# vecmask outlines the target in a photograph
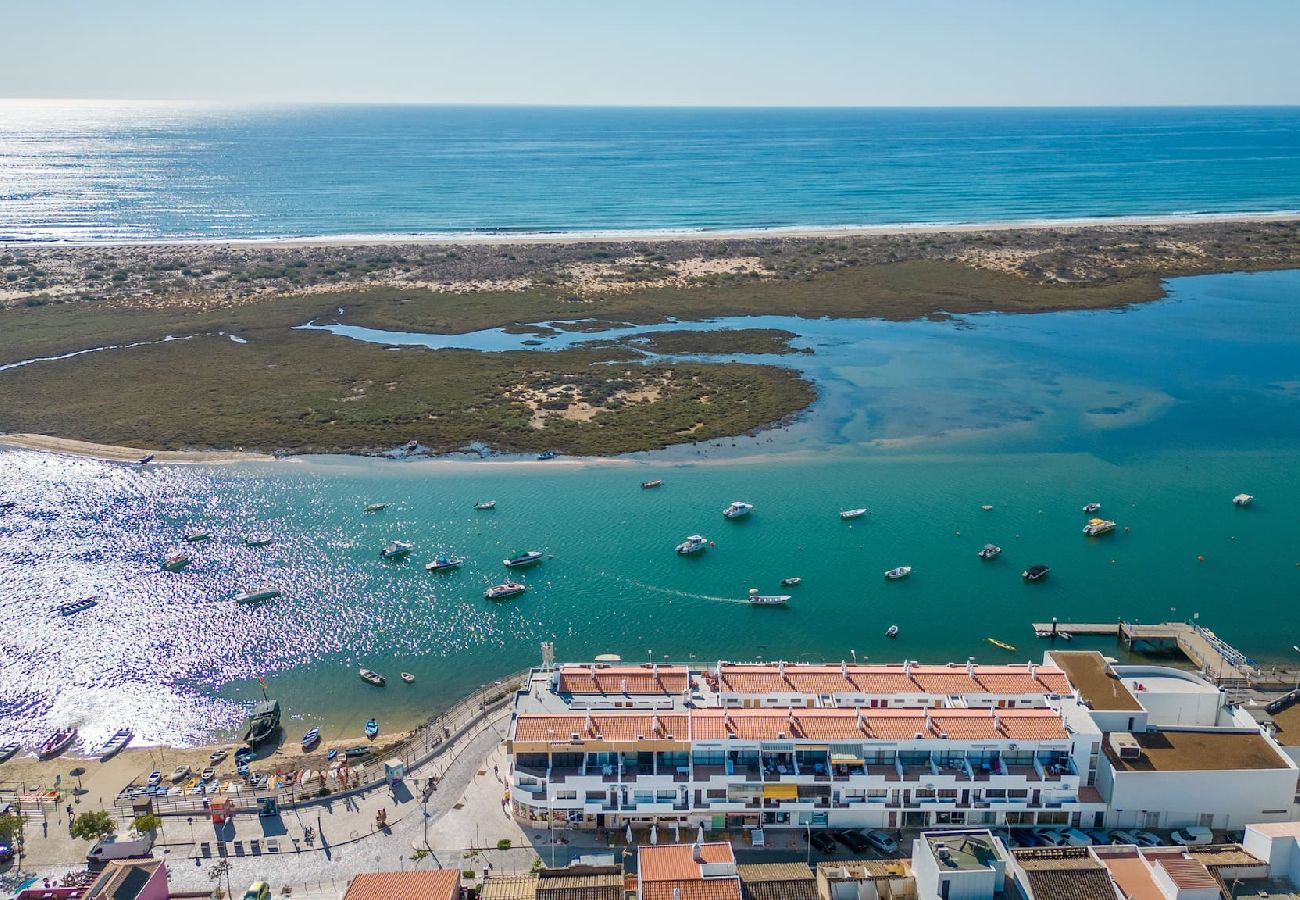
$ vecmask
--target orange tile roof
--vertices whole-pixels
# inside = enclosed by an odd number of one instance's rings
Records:
[[[689,733],[689,720],[686,714],[620,713],[593,712],[589,714],[521,714],[516,721],[515,740],[523,742],[556,741],[569,741],[572,734],[578,734],[580,740],[595,740],[599,734],[605,741],[618,742],[636,741],[639,734],[648,740],[665,740],[669,734],[676,740],[687,741]],[[657,717],[658,723],[657,730],[654,723]]]
[[[1160,858],[1156,861],[1166,872],[1175,885],[1181,889],[1193,890],[1198,889],[1217,889],[1220,885],[1204,864],[1197,860],[1183,857],[1177,858]]]
[[[611,694],[682,693],[688,686],[688,669],[683,666],[660,666],[656,669],[649,664],[642,666],[613,666],[596,664],[591,666],[562,666],[560,670],[559,693],[584,694],[592,693]]]
[[[1017,710],[997,710],[1001,731],[1009,738],[1021,740],[1052,740],[1065,739],[1069,736],[1060,717],[1053,709],[1019,709]]]
[[[643,883],[641,889],[642,900],[741,900],[741,890],[739,878],[729,877],[704,880],[678,881],[666,881]]]
[[[783,667],[777,664],[763,665],[722,664],[715,680],[718,690],[743,694],[787,693],[816,694],[858,692],[867,694],[931,693],[944,694],[981,693],[1015,695],[1041,693],[1065,693],[1069,688],[1062,670],[1050,667],[1037,667],[1034,675],[1030,675],[1029,666],[975,666],[973,676],[962,666],[912,666],[910,676],[903,666],[833,665],[790,664]]]
[[[357,875],[351,882],[343,900],[454,900],[459,894],[461,872],[457,870],[439,869],[434,871],[374,873]]]
[[[687,844],[641,845],[638,850],[638,869],[641,882],[684,881],[701,880],[700,865],[694,858],[693,845]],[[707,863],[735,863],[735,857],[731,844],[723,842],[712,842],[699,844],[703,861]]]
[[[1132,900],[1164,900],[1164,895],[1153,879],[1145,862],[1137,854],[1135,850],[1122,853],[1099,855],[1103,864],[1107,867],[1124,896]]]

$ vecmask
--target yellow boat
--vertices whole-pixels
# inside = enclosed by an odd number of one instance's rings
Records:
[[[1016,647],[991,637],[987,637],[988,642],[999,648],[1012,652],[1016,652]]]

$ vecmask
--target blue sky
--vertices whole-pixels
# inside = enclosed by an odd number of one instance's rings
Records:
[[[1004,0],[786,0],[644,0],[566,0],[433,2],[429,0],[110,0],[34,0],[6,4],[0,19],[0,96],[101,98],[643,105],[1037,105],[1300,104],[1300,3],[1293,0],[1085,0]]]

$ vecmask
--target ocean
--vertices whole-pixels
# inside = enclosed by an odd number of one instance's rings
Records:
[[[918,322],[728,321],[789,327],[814,354],[757,359],[798,367],[817,382],[819,399],[806,416],[785,429],[609,461],[297,459],[260,463],[135,467],[26,451],[0,451],[0,529],[0,738],[32,742],[59,725],[76,724],[92,746],[125,724],[147,741],[189,745],[229,733],[256,695],[259,675],[284,706],[289,735],[320,725],[328,739],[355,737],[372,714],[388,733],[449,705],[475,686],[540,660],[539,642],[554,641],[561,660],[612,652],[633,661],[735,658],[1022,661],[1039,659],[1049,643],[1033,637],[1032,622],[1194,619],[1265,663],[1295,663],[1300,575],[1300,318],[1294,314],[1300,271],[1174,278],[1168,299],[1124,309],[1024,315],[981,314]],[[483,589],[510,576],[500,560],[526,548],[548,557],[523,576],[529,592],[503,604],[484,601]],[[749,588],[775,593],[790,575],[803,578],[787,608],[754,608],[743,602]],[[1091,500],[1120,527],[1093,540],[1080,533]],[[462,570],[433,576],[422,565],[440,551],[466,556]],[[488,332],[440,339],[493,349],[520,337]],[[672,548],[691,532],[716,543],[697,557],[681,558]],[[408,562],[384,563],[378,551],[394,538],[416,545]],[[161,558],[188,545],[195,561],[181,574],[160,571]],[[283,597],[257,606],[236,606],[234,594],[279,589]],[[748,521],[724,521],[720,510],[734,499],[756,504]],[[1035,562],[1052,566],[1048,580],[1026,585],[1019,573]],[[87,596],[100,604],[65,618],[55,605]],[[359,665],[390,677],[383,690],[360,682]],[[975,554],[988,541],[1005,548],[1001,559],[984,563]],[[910,579],[886,583],[884,569],[913,565]],[[860,505],[871,514],[845,523],[837,512]],[[250,549],[243,538],[270,533],[274,545]],[[1258,497],[1249,509],[1229,502],[1243,490]],[[1113,640],[1074,641],[1115,654]],[[211,535],[203,544],[182,542],[194,530]],[[994,648],[989,636],[1017,646],[1013,653]]]
[[[373,105],[226,107],[206,104],[0,101],[0,242],[266,239],[313,236],[678,231],[997,221],[1300,210],[1300,108],[950,109],[701,109],[537,108]]]

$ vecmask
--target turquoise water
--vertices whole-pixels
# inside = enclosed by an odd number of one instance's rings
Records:
[[[1028,629],[1034,621],[1186,618],[1194,616],[1261,660],[1286,660],[1299,636],[1294,601],[1300,582],[1300,415],[1300,320],[1294,314],[1300,272],[1178,279],[1169,300],[1115,312],[972,316],[949,322],[792,323],[817,354],[778,358],[816,378],[822,396],[807,416],[785,431],[603,462],[411,461],[318,458],[224,466],[130,467],[21,451],[0,452],[0,499],[16,505],[0,515],[0,738],[33,738],[58,724],[78,724],[91,743],[126,723],[148,740],[193,743],[236,724],[262,673],[288,713],[289,730],[321,724],[328,736],[357,736],[370,714],[388,728],[421,718],[475,685],[536,661],[539,641],[554,640],[562,659],[613,651],[630,660],[735,657],[1027,660],[1046,648]],[[549,558],[525,575],[527,595],[495,606],[482,599],[483,588],[508,577],[499,560],[522,548],[543,550]],[[161,573],[157,563],[193,529],[211,533],[184,574]],[[752,608],[741,602],[750,586],[772,592],[791,574],[804,578],[788,608]],[[1081,505],[1096,499],[1122,529],[1098,540],[1083,538]],[[470,558],[459,572],[430,576],[422,565],[441,550]],[[258,587],[282,590],[285,597],[258,607],[233,606],[233,594]],[[672,546],[696,531],[717,543],[697,558],[678,558]],[[384,564],[377,551],[395,537],[417,545],[408,563]],[[57,602],[99,595],[99,606],[67,619],[56,614]],[[720,509],[737,498],[757,505],[749,521],[725,522]],[[390,676],[387,689],[371,689],[355,675],[361,664]],[[1052,566],[1048,581],[1027,586],[1018,575],[1033,562]],[[277,544],[257,551],[240,545],[244,534],[274,532]],[[974,553],[990,540],[1005,547],[1002,559],[984,564]],[[907,581],[885,583],[883,570],[906,563],[916,570]],[[837,511],[864,504],[873,511],[863,520],[841,523]],[[1240,490],[1258,495],[1249,510],[1229,503]],[[1014,655],[990,647],[989,635],[1017,645]],[[475,512],[474,501],[497,499],[494,512]],[[361,511],[377,500],[393,504],[378,514]],[[418,676],[414,687],[396,680],[402,669]],[[638,488],[648,478],[665,479],[658,491]],[[890,623],[902,629],[897,642],[883,638]]]
[[[210,239],[363,234],[637,231],[988,221],[1300,209],[1300,108],[992,109],[646,109],[372,106],[225,107],[208,105],[0,101],[0,241]]]

